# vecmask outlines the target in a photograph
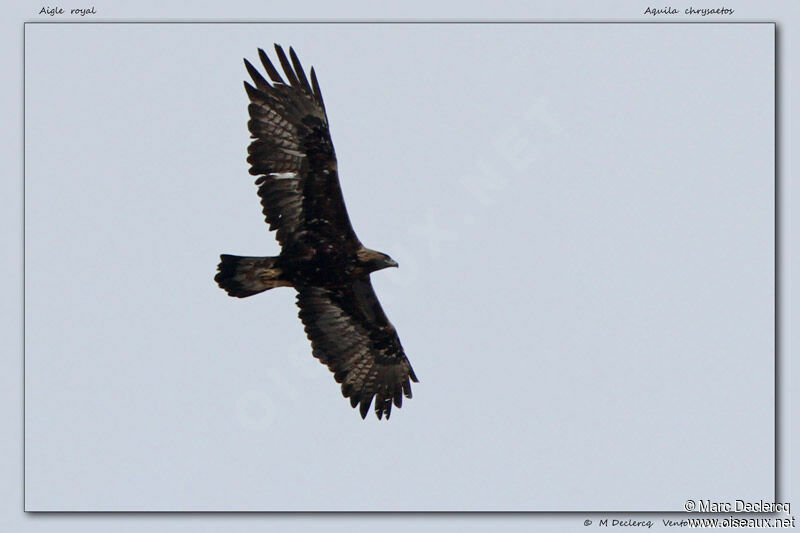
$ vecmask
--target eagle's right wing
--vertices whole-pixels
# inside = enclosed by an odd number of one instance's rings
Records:
[[[381,418],[385,413],[387,420],[391,413],[392,404],[399,408],[402,404],[402,397],[412,398],[410,381],[418,381],[404,352],[396,332],[384,313],[368,278],[337,287],[297,287],[298,292],[297,303],[300,309],[299,315],[305,326],[306,332],[312,344],[313,354],[333,372],[335,380],[340,383],[343,395],[349,399],[352,407],[359,405],[362,418],[366,416],[373,398],[376,415]]]
[[[331,140],[326,112],[314,69],[310,70],[311,82],[307,78],[294,51],[290,48],[291,63],[281,47],[276,44],[275,49],[288,83],[284,81],[263,50],[259,49],[259,56],[272,83],[268,82],[245,58],[246,67],[256,86],[244,83],[251,102],[248,107],[250,117],[248,127],[254,139],[248,149],[251,174],[260,176],[256,182],[266,220],[271,230],[277,230],[277,239],[282,246],[324,247],[329,245],[357,249],[360,245],[349,220],[339,183],[335,153]]]

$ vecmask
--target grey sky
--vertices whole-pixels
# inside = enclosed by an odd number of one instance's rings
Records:
[[[773,485],[773,26],[765,25],[505,25],[483,26],[338,25],[28,26],[26,33],[26,408],[26,486],[29,509],[599,509],[679,509],[686,497],[769,499]],[[238,301],[227,297],[212,282],[218,252],[268,255],[278,248],[266,230],[244,158],[247,140],[243,58],[275,42],[294,46],[306,66],[315,65],[327,104],[346,202],[358,235],[366,245],[390,253],[402,267],[373,276],[380,297],[422,382],[389,423],[360,419],[340,395],[330,373],[310,355],[289,289]]]

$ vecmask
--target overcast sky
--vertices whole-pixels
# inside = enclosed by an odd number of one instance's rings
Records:
[[[26,30],[26,495],[29,510],[216,509],[351,509],[678,510],[688,495],[722,500],[771,498],[773,485],[774,216],[773,25],[286,25],[29,25]],[[305,66],[315,66],[326,102],[346,202],[357,233],[367,246],[389,253],[402,267],[376,273],[372,281],[421,381],[389,422],[363,421],[342,397],[329,371],[313,358],[288,288],[241,300],[229,298],[212,281],[219,253],[268,256],[279,251],[265,226],[245,158],[248,140],[243,58],[275,42],[294,46]]]

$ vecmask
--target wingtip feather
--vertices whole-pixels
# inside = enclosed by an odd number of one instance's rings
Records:
[[[291,60],[296,74],[299,79],[300,84],[305,91],[309,94],[313,94],[313,91],[306,76],[301,63],[297,55],[291,46],[289,50]]]
[[[247,94],[251,101],[262,101],[264,98],[263,94],[249,83],[246,81],[244,81],[244,87]]]
[[[325,108],[323,99],[317,78],[316,76],[314,67],[312,66],[310,70],[311,81],[312,87],[313,92],[319,104],[324,110]]]
[[[360,414],[363,420],[365,419],[368,412],[369,412],[370,406],[372,402],[372,397],[365,398],[360,398]]]
[[[245,67],[256,86],[262,89],[270,86],[266,80],[254,66],[245,58],[244,59]]]
[[[299,87],[299,82],[291,65],[282,47],[276,43],[274,46],[280,63],[283,70],[291,86],[295,87]]]
[[[274,66],[266,53],[263,49],[259,48],[258,53],[260,59],[268,75],[273,82],[278,84],[285,85],[285,83],[281,77],[277,70]]]

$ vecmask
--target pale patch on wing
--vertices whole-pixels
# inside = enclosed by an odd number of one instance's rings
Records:
[[[270,177],[272,177],[276,179],[297,179],[297,173],[295,172],[280,172],[276,173],[269,173]]]
[[[287,148],[280,148],[281,151],[285,153],[302,159],[306,157],[304,153],[294,150]]]

